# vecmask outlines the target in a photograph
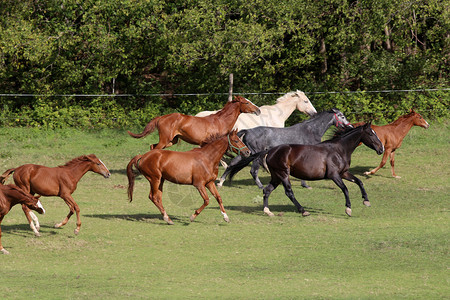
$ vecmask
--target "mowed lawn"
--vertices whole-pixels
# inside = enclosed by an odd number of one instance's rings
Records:
[[[93,153],[103,160],[113,175],[108,179],[90,172],[83,177],[73,196],[81,208],[81,234],[74,236],[75,216],[63,229],[52,228],[68,214],[68,208],[61,199],[54,197],[41,198],[47,213],[40,216],[42,237],[35,237],[28,225],[20,206],[15,206],[2,222],[2,244],[12,254],[0,256],[0,298],[5,299],[121,299],[125,298],[142,299],[373,299],[449,299],[449,221],[450,179],[449,123],[432,123],[428,130],[416,127],[412,128],[396,155],[396,172],[402,179],[392,178],[389,163],[375,175],[367,177],[362,173],[377,166],[382,158],[363,145],[354,152],[351,170],[365,185],[372,207],[364,207],[359,189],[355,184],[347,182],[353,211],[351,219],[345,215],[344,197],[340,189],[330,181],[309,182],[311,190],[302,189],[299,180],[292,180],[296,197],[312,214],[308,218],[299,215],[280,187],[273,192],[269,200],[270,209],[277,216],[270,218],[262,214],[262,193],[252,181],[248,167],[238,174],[232,184],[227,183],[219,190],[232,223],[224,222],[214,197],[209,206],[191,223],[188,218],[203,202],[195,188],[165,183],[163,203],[175,225],[169,226],[162,219],[156,207],[148,200],[149,184],[142,176],[137,177],[134,200],[130,204],[127,199],[126,165],[133,156],[145,153],[158,136],[154,134],[144,139],[133,139],[123,130],[104,130],[98,131],[62,130],[50,131],[27,128],[1,128],[0,133],[0,171],[27,163],[58,166],[79,155]],[[261,169],[260,174],[264,185],[269,181],[269,175]],[[182,151],[193,147],[186,144],[171,148]]]

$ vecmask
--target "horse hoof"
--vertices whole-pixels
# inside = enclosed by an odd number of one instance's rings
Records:
[[[399,179],[402,177],[400,176],[397,175],[393,176],[394,178]]]
[[[303,218],[304,217],[308,216],[311,214],[309,212],[305,211],[302,213]]]
[[[41,235],[39,232],[35,232],[35,236],[38,237],[42,236]]]
[[[224,220],[228,223],[230,223],[230,219],[227,217],[225,217]]]
[[[10,254],[7,250],[3,248],[3,249],[0,250],[2,254],[6,254],[6,255]]]
[[[372,206],[370,205],[372,204],[368,201],[363,201],[363,204],[368,207]]]
[[[193,222],[195,220],[196,216],[195,215],[191,215],[190,220],[190,222]]]
[[[345,211],[348,216],[351,217],[352,210],[350,209],[352,208],[347,207]]]
[[[166,224],[170,225],[174,225],[174,222],[171,220],[170,220],[166,222],[168,223]]]
[[[371,172],[364,172],[364,175],[371,175]]]
[[[79,234],[79,230],[77,229],[75,229],[74,232],[75,235],[78,235]]]
[[[274,217],[274,215],[266,206],[263,211],[264,213],[270,217]]]
[[[58,223],[54,225],[54,228],[59,228],[63,225],[60,223]]]

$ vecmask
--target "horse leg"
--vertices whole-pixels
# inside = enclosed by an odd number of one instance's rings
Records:
[[[309,212],[305,211],[305,210],[299,203],[296,199],[294,194],[292,188],[289,178],[289,176],[286,171],[285,177],[284,175],[281,179],[283,186],[284,187],[286,196],[291,200],[298,210],[300,214],[301,212],[302,214],[302,216],[309,216],[310,214]]]
[[[70,194],[66,194],[61,196],[61,197],[69,207],[69,212],[65,219],[60,223],[55,224],[55,228],[59,228],[65,225],[66,225],[70,218],[74,213],[76,213],[77,219],[76,224],[76,228],[74,231],[75,236],[79,233],[81,225],[80,215],[80,211],[79,207]]]
[[[173,222],[168,215],[165,210],[162,203],[162,198],[164,179],[160,178],[161,179],[154,179],[153,177],[153,180],[149,177],[146,176],[149,181],[151,186],[151,190],[149,196],[149,198],[155,205],[160,211],[163,217],[163,220],[167,222],[169,226],[174,224]]]
[[[263,196],[264,194],[263,203],[263,212],[269,216],[272,217],[275,215],[269,210],[268,205],[268,199],[273,190],[275,190],[280,183],[280,181],[278,177],[274,177],[274,175],[273,174],[271,180],[269,183],[263,190]]]
[[[368,197],[363,185],[362,181],[358,178],[352,174],[348,172],[347,172],[343,174],[343,178],[347,180],[355,183],[359,186],[362,196],[364,205],[370,207],[371,205],[368,199]]]
[[[263,189],[264,187],[260,180],[258,176],[258,173],[260,165],[259,158],[253,161],[250,172],[252,176],[253,177],[255,182],[260,189]]]
[[[201,185],[197,185],[196,187],[204,201],[203,205],[198,209],[194,212],[194,214],[190,217],[190,221],[193,222],[194,220],[209,203],[209,198],[206,191],[205,187],[202,183]]]
[[[312,189],[313,188],[309,186],[306,182],[307,181],[301,180],[301,186],[308,189]]]
[[[0,252],[4,254],[9,254],[9,252],[5,249],[3,247],[1,241],[2,232],[1,231],[1,225],[0,228]],[[1,224],[1,223],[4,217],[4,215],[3,215],[1,216],[0,217],[0,226]]]
[[[381,168],[386,164],[389,154],[390,156],[391,150],[386,149],[384,153],[383,154],[382,160],[379,166],[376,168],[370,171],[366,172],[364,172],[364,175],[370,175],[374,174]]]
[[[212,194],[216,199],[218,203],[222,214],[224,219],[226,222],[230,222],[229,217],[228,217],[223,205],[222,199],[214,183],[214,181],[210,181],[206,186]]]
[[[396,175],[394,170],[395,160],[395,150],[393,151],[392,152],[390,156],[390,160],[392,175],[395,178],[401,178],[401,177]]]
[[[241,156],[236,156],[236,157],[232,159],[232,160],[220,178],[219,182],[217,184],[218,187],[222,187],[224,182],[225,182],[226,178],[232,170],[233,166],[234,166],[243,159],[242,158]]]
[[[32,229],[35,235],[39,237],[40,236],[39,229],[39,223],[37,218],[35,214],[31,212],[31,211],[26,205],[22,205],[22,209],[27,219],[31,229]],[[36,221],[36,226],[34,222],[34,221]]]
[[[351,216],[351,204],[348,193],[348,190],[340,176],[336,174],[337,175],[331,176],[328,177],[341,189],[344,194],[345,198],[346,214],[349,216]]]
[[[176,136],[174,132],[171,132],[162,128],[159,128],[159,142],[156,144],[151,145],[151,150],[156,149],[163,149],[171,146],[177,143],[178,141],[178,136]]]

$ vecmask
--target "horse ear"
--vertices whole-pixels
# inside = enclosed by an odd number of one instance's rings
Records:
[[[88,154],[90,155],[86,155],[85,158],[90,161],[92,162],[96,162],[94,161],[97,157],[94,155],[96,154]]]
[[[337,113],[341,112],[336,108],[332,108],[332,110],[331,108],[332,112]]]

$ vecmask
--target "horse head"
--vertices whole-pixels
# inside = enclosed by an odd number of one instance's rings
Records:
[[[367,146],[372,149],[376,151],[378,155],[382,154],[384,151],[384,146],[373,129],[371,127],[371,123],[369,122],[362,126],[361,126],[357,128],[362,128],[361,131],[362,129],[361,141]]]
[[[301,112],[303,112],[307,114],[311,117],[315,115],[317,112],[316,110],[310,101],[304,93],[304,92],[297,90],[296,92],[292,93],[291,92],[291,96],[296,102],[296,108]]]
[[[87,160],[91,162],[92,163],[91,167],[91,171],[92,171],[99,174],[104,176],[105,178],[109,178],[111,175],[108,169],[104,163],[98,158],[93,154],[91,154],[86,156]]]
[[[348,127],[353,127],[342,112],[335,108],[334,108],[331,110],[333,114],[334,112],[334,117],[333,124],[337,127],[345,128]]]
[[[240,104],[240,112],[243,113],[253,113],[257,115],[257,117],[261,113],[260,109],[249,100],[241,96],[235,96],[232,102],[239,102]]]
[[[412,109],[410,109],[410,114],[408,115],[412,118],[414,126],[419,126],[425,128],[425,129],[429,128],[430,125],[427,122],[420,114],[416,112]]]
[[[45,214],[45,210],[39,199],[40,195],[38,196],[31,195],[20,188],[14,185],[10,184],[11,185],[7,185],[3,186],[2,190],[7,194],[8,198],[12,200],[16,203],[20,203],[25,205],[29,208],[33,210],[34,210],[40,214]]]
[[[235,129],[230,132],[228,136],[229,149],[236,153],[236,154],[241,155],[244,157],[249,157],[250,155],[250,151],[247,147],[238,136],[237,133],[237,129]]]

